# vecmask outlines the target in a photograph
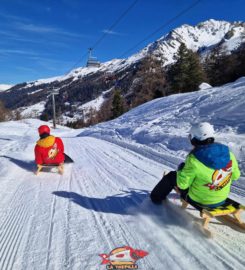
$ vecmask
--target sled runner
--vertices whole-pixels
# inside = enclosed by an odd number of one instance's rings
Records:
[[[38,164],[37,166],[37,170],[35,174],[38,175],[44,167],[45,168],[57,168],[59,173],[62,175],[64,172],[64,163],[60,163],[62,164],[41,164],[43,165]]]
[[[64,164],[65,163],[69,163],[74,163],[74,162],[71,157],[64,153],[64,157],[65,157],[64,163],[55,164],[45,164],[37,165],[37,171],[34,173],[37,175],[40,173],[43,168],[57,168],[59,173],[62,174],[64,173]]]
[[[183,199],[181,199],[182,203],[182,208],[185,209],[187,208],[188,204],[192,205],[193,207],[199,211],[200,211],[200,215],[203,219],[201,224],[197,224],[198,228],[200,225],[200,228],[207,237],[212,237],[213,235],[212,231],[209,230],[208,225],[212,218],[221,217],[226,221],[230,222],[236,225],[240,228],[245,231],[245,224],[242,220],[241,217],[241,213],[245,210],[245,206],[229,198],[227,198],[224,204],[215,208],[212,208],[206,207],[197,203],[191,202],[189,202]]]

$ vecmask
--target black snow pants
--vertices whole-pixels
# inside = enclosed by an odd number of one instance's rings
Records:
[[[167,196],[173,189],[177,184],[176,182],[176,178],[177,176],[176,171],[170,171],[169,173],[163,176],[163,177],[157,185],[155,186],[150,195],[152,202],[156,204],[160,204],[163,200],[165,200]]]
[[[155,186],[150,195],[152,202],[156,204],[160,204],[163,200],[165,200],[167,196],[177,185],[177,180],[176,182],[177,176],[177,175],[176,171],[170,171],[169,173],[163,176],[163,177],[157,185]],[[187,190],[180,190],[180,196],[183,198],[185,198],[188,192],[188,188]]]

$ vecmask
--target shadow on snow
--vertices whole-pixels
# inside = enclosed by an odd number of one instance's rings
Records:
[[[124,191],[120,194],[116,194],[112,196],[108,196],[104,198],[97,198],[85,196],[78,194],[74,192],[60,191],[56,191],[51,194],[68,199],[72,202],[86,209],[98,212],[107,213],[117,214],[122,215],[138,215],[138,222],[144,225],[145,221],[143,217],[147,217],[151,220],[161,228],[167,228],[165,227],[176,225],[174,226],[186,227],[190,226],[188,219],[181,209],[168,200],[159,205],[154,205],[151,201],[149,196],[150,192],[146,190],[132,189],[128,189],[130,190]],[[178,195],[171,194],[169,197],[175,199],[179,198]]]
[[[126,191],[122,191],[122,193],[113,195],[114,196],[108,196],[104,198],[97,198],[85,196],[78,194],[74,192],[60,191],[56,191],[52,193],[55,195],[61,197],[66,198],[84,208],[98,212],[111,213],[123,215],[130,215],[130,208],[139,206],[145,199],[149,197],[149,192],[146,190],[131,189]]]
[[[8,159],[11,161],[11,162],[23,169],[27,171],[29,171],[33,172],[33,171],[35,168],[35,162],[33,161],[25,161],[14,158],[7,156],[0,156]]]

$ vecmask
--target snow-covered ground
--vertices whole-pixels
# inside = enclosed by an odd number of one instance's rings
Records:
[[[27,107],[22,107],[18,110],[21,111],[21,117],[26,118],[36,118],[40,117],[40,116],[44,110],[45,106],[45,101],[42,101],[38,103]]]
[[[69,122],[74,122],[82,118],[85,122],[91,117],[91,113],[96,112],[98,112],[103,104],[106,98],[104,96],[114,89],[113,88],[113,87],[108,90],[105,91],[95,99],[85,103],[84,104],[79,106],[76,108],[76,112],[73,115],[73,117],[69,117],[65,115],[60,116],[59,119],[59,123],[63,124],[61,125],[66,125],[68,121]],[[68,106],[71,104],[68,102],[64,104]]]
[[[66,165],[64,176],[53,172],[44,172],[37,176],[33,174],[35,168],[33,150],[37,136],[37,128],[42,122],[34,119],[0,123],[0,270],[49,269],[84,269],[93,270],[106,269],[106,265],[101,265],[102,259],[99,254],[108,254],[114,249],[125,245],[149,252],[147,256],[137,261],[139,269],[151,270],[176,269],[244,269],[245,236],[243,232],[235,227],[223,225],[217,220],[213,220],[210,225],[215,234],[215,239],[206,239],[193,225],[193,221],[199,216],[191,208],[187,211],[180,210],[178,196],[174,193],[170,194],[169,200],[160,206],[153,205],[149,199],[149,193],[162,176],[163,172],[176,168],[177,164],[183,160],[190,147],[186,137],[191,121],[208,120],[215,125],[218,140],[228,144],[238,157],[240,165],[243,169],[243,175],[232,189],[232,197],[245,204],[244,165],[244,129],[244,102],[245,78],[234,83],[218,88],[210,88],[196,92],[159,99],[138,107],[118,119],[83,130],[73,130],[61,127],[51,132],[63,138],[65,145],[66,153],[74,159],[75,163]]]

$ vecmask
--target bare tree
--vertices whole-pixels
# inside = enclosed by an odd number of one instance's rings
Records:
[[[10,110],[6,109],[3,102],[0,100],[0,122],[6,121],[11,119],[11,114]]]

